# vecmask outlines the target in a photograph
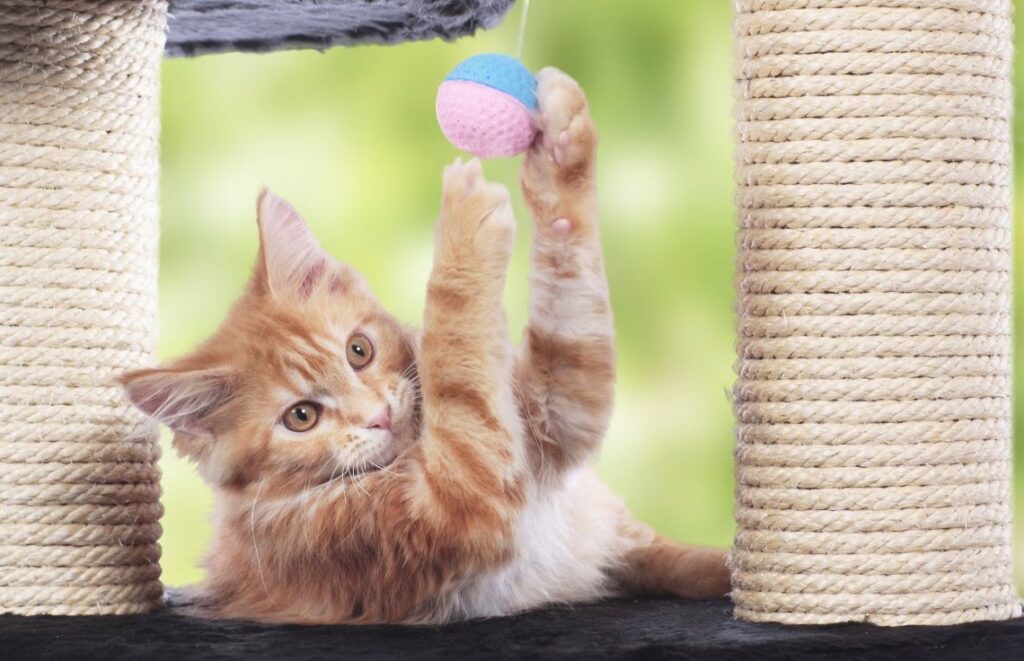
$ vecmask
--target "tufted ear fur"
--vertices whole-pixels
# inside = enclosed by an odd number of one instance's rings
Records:
[[[257,202],[257,214],[260,237],[260,250],[254,273],[253,285],[259,292],[277,296],[299,295],[306,298],[328,273],[334,270],[335,262],[321,247],[298,212],[286,201],[265,188],[259,194]]]
[[[160,367],[129,372],[121,377],[121,382],[130,401],[143,412],[171,428],[175,433],[190,436],[206,436],[212,434],[211,415],[229,399],[236,383],[235,373],[226,368],[196,369],[192,370],[169,367]]]

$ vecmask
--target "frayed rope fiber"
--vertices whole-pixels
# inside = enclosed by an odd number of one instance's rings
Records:
[[[1021,613],[1011,576],[1010,220],[1011,0],[736,0],[736,57],[739,355],[735,410],[738,419],[736,533],[733,561],[735,614],[742,619],[800,624],[865,621],[882,625],[941,625],[1015,617]]]
[[[127,2],[0,0],[0,603],[0,612],[27,614],[113,614],[146,612],[160,603],[158,447],[153,427],[129,408],[115,379],[121,371],[150,363],[155,336],[158,217],[158,88],[166,9],[163,0],[134,0]]]

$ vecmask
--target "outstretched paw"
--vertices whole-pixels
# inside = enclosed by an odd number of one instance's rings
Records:
[[[596,130],[589,115],[586,97],[579,84],[565,73],[555,68],[547,67],[538,74],[538,95],[540,107],[539,123],[541,131],[540,150],[562,170],[564,174],[573,169],[589,165],[593,158],[597,142]]]
[[[515,223],[508,191],[503,185],[488,182],[484,177],[479,159],[474,158],[465,163],[458,159],[444,169],[443,180],[442,211],[437,226],[437,247],[440,256],[461,261],[479,259],[504,271],[512,252],[515,235]]]
[[[537,120],[539,135],[527,153],[523,167],[521,182],[525,198],[539,221],[544,220],[556,234],[567,233],[577,219],[557,217],[560,206],[577,207],[581,196],[589,196],[593,190],[597,132],[589,113],[585,94],[577,82],[560,70],[548,67],[538,73],[538,98],[540,110]]]

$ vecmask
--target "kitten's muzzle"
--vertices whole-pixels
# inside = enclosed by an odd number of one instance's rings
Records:
[[[366,427],[368,429],[376,429],[385,430],[392,433],[394,432],[391,419],[391,409],[390,405],[386,405],[383,409],[376,414],[367,422]]]

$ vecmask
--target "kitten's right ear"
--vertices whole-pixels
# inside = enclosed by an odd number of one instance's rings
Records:
[[[120,380],[130,401],[138,408],[149,416],[165,424],[177,433],[193,436],[207,435],[211,433],[210,414],[230,398],[236,383],[235,373],[225,368],[200,369],[194,370],[159,367],[132,371],[123,375]]]
[[[260,292],[275,295],[285,295],[296,294],[306,297],[332,269],[334,262],[322,249],[304,220],[290,204],[264,187],[257,198],[257,215],[260,238],[259,254],[254,274],[253,285]]]

